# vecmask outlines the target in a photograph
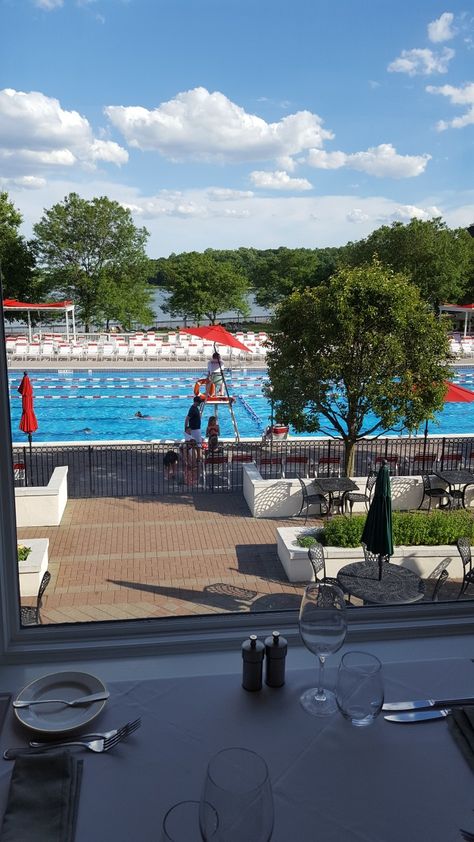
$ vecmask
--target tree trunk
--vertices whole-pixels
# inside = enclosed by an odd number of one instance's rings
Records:
[[[354,471],[355,457],[355,441],[345,439],[345,443],[344,466],[345,471],[345,475],[349,477],[353,475]]]

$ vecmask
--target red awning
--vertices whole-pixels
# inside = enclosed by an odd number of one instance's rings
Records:
[[[66,300],[61,302],[39,303],[26,303],[13,299],[5,299],[3,302],[4,309],[17,309],[28,310],[51,309],[55,310],[58,309],[68,309],[74,307],[72,300]]]

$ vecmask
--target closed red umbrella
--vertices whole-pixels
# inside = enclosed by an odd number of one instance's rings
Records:
[[[219,325],[213,325],[180,329],[180,332],[212,341],[216,344],[219,344],[235,348],[251,354],[251,350],[238,340],[233,334],[226,330],[223,326]]]
[[[33,406],[33,388],[26,370],[21,382],[18,391],[22,396],[22,415],[20,420],[19,429],[27,434],[31,452],[32,439],[32,435],[38,428],[38,424]]]

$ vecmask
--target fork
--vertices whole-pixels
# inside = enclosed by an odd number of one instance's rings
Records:
[[[4,752],[3,756],[5,760],[12,760],[18,757],[28,755],[40,754],[51,749],[62,747],[79,746],[87,749],[93,752],[100,753],[106,752],[122,741],[126,737],[119,733],[112,737],[89,740],[66,741],[52,744],[46,744],[40,747],[25,747],[8,749]]]
[[[107,732],[94,732],[80,735],[81,740],[89,740],[102,738],[107,739],[120,735],[121,739],[126,739],[127,737],[141,726],[141,716],[136,719],[127,723],[119,728],[111,730]],[[54,746],[58,745],[57,741],[30,741],[29,745],[32,747]],[[60,743],[61,746],[64,743]]]

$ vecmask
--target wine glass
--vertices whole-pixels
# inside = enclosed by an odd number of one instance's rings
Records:
[[[324,667],[326,656],[340,649],[344,642],[347,628],[344,595],[340,588],[332,584],[321,582],[315,582],[308,585],[305,589],[299,613],[299,626],[301,636],[306,647],[319,657],[319,668],[318,687],[306,690],[299,699],[305,711],[313,715],[326,715],[334,713],[337,709],[336,695],[331,691],[324,688]]]
[[[273,829],[273,798],[267,765],[263,759],[253,751],[237,747],[222,750],[211,759],[208,765],[200,805],[199,821],[202,838],[206,842],[269,842]],[[215,819],[217,815],[217,828]]]

